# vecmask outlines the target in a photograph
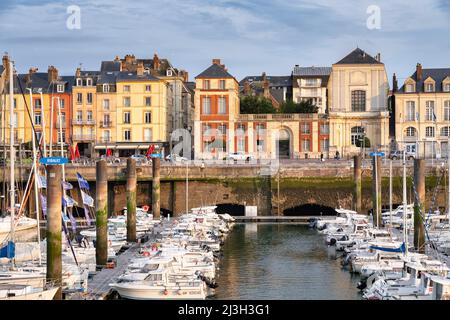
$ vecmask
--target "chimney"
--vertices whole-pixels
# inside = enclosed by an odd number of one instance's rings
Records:
[[[398,88],[398,83],[395,72],[393,75],[393,93],[397,92]]]
[[[216,58],[214,59],[212,59],[212,64],[215,64],[220,66],[221,64],[221,60]]]
[[[375,58],[378,62],[381,62],[381,54],[379,53],[378,52]]]
[[[140,61],[137,66],[136,71],[138,76],[142,76],[144,73],[144,65],[142,61]]]
[[[421,81],[423,76],[422,65],[419,63],[417,63],[416,68],[416,81]]]
[[[157,54],[158,53],[155,53],[153,59],[153,69],[155,70],[159,70],[160,66],[160,60]]]
[[[117,55],[116,54],[114,61],[117,61],[115,62],[120,61],[120,57]]]
[[[76,70],[76,74],[74,75],[78,78],[79,77],[81,77],[81,69],[79,66]]]
[[[262,80],[264,83],[267,79],[266,73],[264,71],[262,74]]]
[[[249,95],[251,92],[251,88],[250,83],[247,79],[244,83],[244,87],[243,91],[244,95]]]
[[[9,60],[9,56],[5,54],[3,57],[2,62],[3,66],[5,70],[6,77],[9,79],[9,71],[10,65]]]
[[[131,64],[135,59],[135,56],[133,55],[127,54],[125,57],[125,61],[127,64]]]
[[[263,94],[265,98],[270,98],[269,82],[265,76],[265,75],[264,73],[264,77],[265,79],[263,85],[264,90]]]
[[[185,70],[180,70],[179,74],[183,77],[183,82],[188,82],[189,80],[189,75],[187,71]]]
[[[48,69],[48,82],[51,83],[58,80],[58,69],[53,66],[49,66]]]

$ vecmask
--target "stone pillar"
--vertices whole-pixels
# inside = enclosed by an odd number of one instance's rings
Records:
[[[131,158],[127,158],[127,175],[126,186],[127,208],[127,242],[136,242],[136,187],[137,183],[136,168],[136,161]]]
[[[156,219],[160,219],[160,158],[158,157],[154,157],[156,158],[152,158],[152,164],[153,168],[152,172],[153,176],[152,185],[152,206],[153,218]]]
[[[108,196],[107,167],[106,160],[101,160],[96,163],[96,262],[97,266],[102,267],[106,265],[107,261],[108,243],[107,237],[108,229],[107,231],[108,208],[107,204]]]
[[[362,157],[359,155],[355,156],[354,157],[354,184],[355,188],[354,193],[354,198],[355,210],[359,213],[361,213],[362,205],[362,172],[361,168],[362,162]]]
[[[425,159],[414,159],[414,184],[417,194],[414,198],[414,247],[421,253],[425,253],[425,246],[424,248],[425,241],[424,224],[421,215],[425,217]]]
[[[373,157],[373,168],[372,173],[373,171],[372,180],[372,194],[373,212],[374,226],[381,227],[381,203],[382,205],[381,196],[381,157],[377,156],[378,157]]]
[[[46,281],[52,283],[59,288],[53,300],[62,300],[62,218],[61,214],[62,206],[62,165],[49,165],[47,168],[47,230],[46,234],[47,242],[47,264]]]

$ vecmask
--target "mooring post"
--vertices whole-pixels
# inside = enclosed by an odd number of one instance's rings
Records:
[[[414,184],[417,195],[414,196],[414,245],[415,249],[421,253],[425,253],[425,243],[424,222],[422,217],[425,217],[425,159],[414,159]]]
[[[156,158],[152,158],[152,173],[153,177],[152,184],[152,206],[153,218],[156,219],[160,219],[160,158],[158,157],[154,157]]]
[[[373,156],[372,185],[372,195],[373,211],[373,215],[374,225],[377,227],[381,227],[381,208],[382,204],[381,199],[381,156]]]
[[[105,160],[101,160],[96,163],[96,263],[97,267],[102,267],[106,266],[107,262],[108,243],[107,236],[107,225],[108,213],[107,198],[108,192],[107,169],[107,165]]]
[[[62,207],[62,165],[49,165],[47,168],[47,229],[46,233],[47,243],[47,266],[46,279],[47,283],[51,283],[59,287],[57,292],[54,297],[54,300],[62,300],[62,217],[61,213]]]
[[[127,178],[126,187],[127,209],[127,242],[136,242],[136,186],[137,182],[136,167],[136,161],[131,158],[127,158]]]
[[[354,192],[355,200],[355,206],[356,212],[361,213],[362,201],[362,172],[361,167],[362,159],[361,155],[356,155],[358,156],[354,156],[354,178],[355,188]]]

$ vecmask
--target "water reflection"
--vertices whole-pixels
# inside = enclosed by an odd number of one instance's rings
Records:
[[[335,252],[330,252],[324,243],[322,235],[303,226],[283,224],[241,224],[236,226],[225,242],[223,249],[224,256],[220,262],[218,278],[219,288],[216,289],[215,299],[359,299],[359,294],[356,286],[358,279],[342,269]]]

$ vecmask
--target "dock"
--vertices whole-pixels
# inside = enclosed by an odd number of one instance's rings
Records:
[[[262,222],[271,223],[294,223],[299,224],[308,225],[308,221],[312,218],[330,219],[332,220],[336,218],[336,216],[234,216],[234,217],[238,223]]]

